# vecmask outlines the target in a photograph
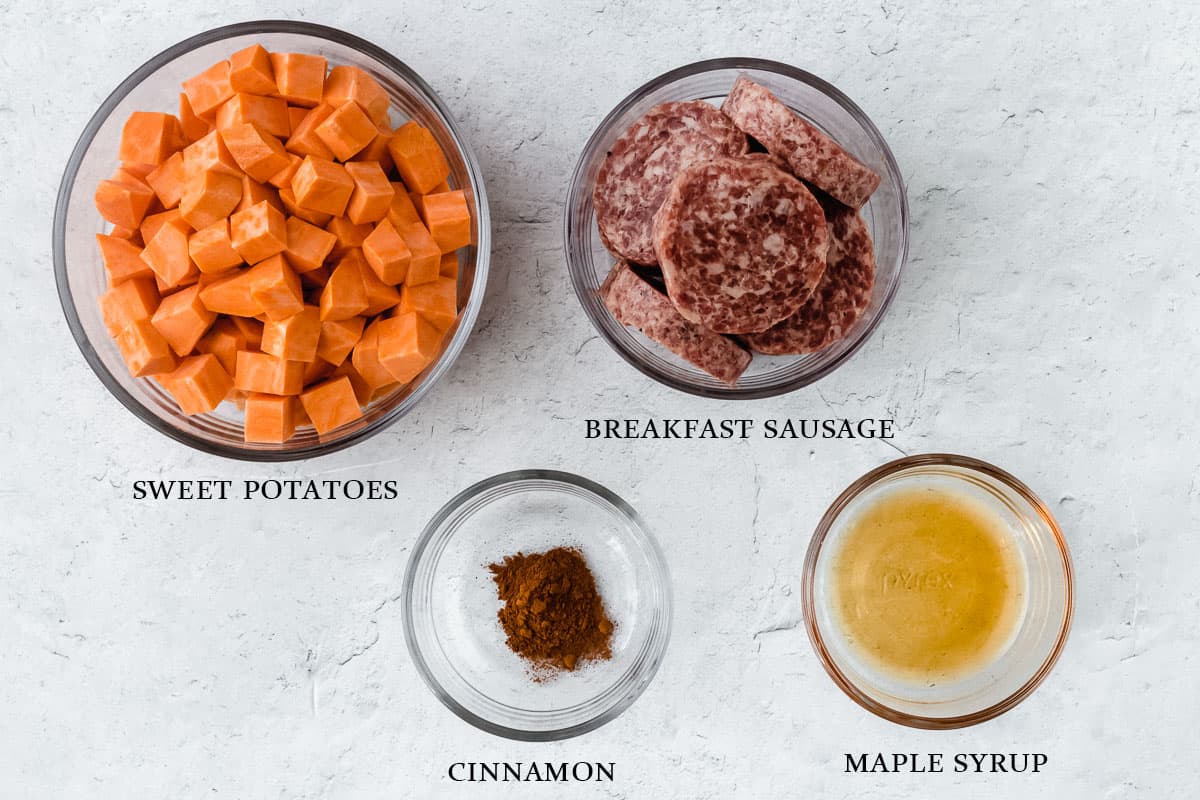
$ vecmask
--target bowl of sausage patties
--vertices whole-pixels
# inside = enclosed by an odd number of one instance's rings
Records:
[[[732,58],[701,62],[673,70],[638,88],[606,117],[586,145],[570,184],[565,225],[566,255],[574,290],[599,333],[626,361],[655,380],[682,391],[709,397],[748,399],[787,393],[819,380],[850,358],[875,330],[895,292],[908,250],[908,211],[904,184],[898,165],[879,130],[853,101],[827,82],[798,68],[761,59]]]

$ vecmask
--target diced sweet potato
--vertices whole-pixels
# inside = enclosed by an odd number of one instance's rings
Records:
[[[291,126],[287,110],[287,104],[283,99],[275,97],[266,97],[244,93],[236,93],[233,97],[221,106],[216,115],[216,128],[220,131],[252,123],[266,133],[276,137],[286,138],[290,136]]]
[[[362,108],[353,100],[346,100],[316,127],[315,132],[338,160],[346,161],[365,148],[378,135],[378,130]]]
[[[306,296],[310,296],[308,290],[314,289],[318,290],[324,287],[328,281],[332,270],[327,266],[323,265],[314,270],[309,270],[300,273],[301,282],[306,291]],[[319,297],[319,290],[317,296]]]
[[[300,396],[300,401],[318,434],[323,435],[362,416],[362,412],[349,378],[344,376],[317,385],[303,392]]]
[[[175,115],[158,112],[134,111],[124,124],[118,157],[123,163],[131,165],[157,165],[184,147],[185,141],[179,120]]]
[[[335,366],[318,357],[306,363],[305,371],[303,381],[305,387],[308,388],[314,384],[322,382],[331,376],[335,368]]]
[[[278,94],[292,104],[310,107],[317,105],[322,97],[327,65],[324,57],[309,54],[289,53],[270,53],[270,59],[277,87]]]
[[[339,365],[347,358],[362,335],[366,321],[363,316],[355,316],[347,319],[337,320],[325,320],[320,323],[320,334],[316,354],[321,359],[335,366]]]
[[[463,191],[457,190],[443,193],[423,195],[414,204],[433,238],[442,252],[449,252],[470,244],[471,240],[471,221],[469,208]]]
[[[246,442],[265,443],[282,443],[288,441],[295,433],[297,399],[293,396],[281,396],[268,394],[252,393],[246,397],[244,438]]]
[[[184,91],[194,112],[202,118],[212,119],[220,106],[232,97],[234,92],[230,83],[230,65],[228,61],[220,61],[198,75],[183,82]]]
[[[299,106],[288,105],[288,113],[291,133],[295,132],[305,117],[313,110]]]
[[[332,220],[333,215],[302,208],[298,205],[290,185],[279,189],[279,197],[284,206],[287,213],[319,227],[325,226]]]
[[[406,284],[417,285],[435,280],[439,274],[441,251],[431,235],[422,223],[414,222],[400,228],[399,232],[411,254],[411,260],[405,280]]]
[[[292,153],[288,153],[289,158],[288,165],[283,168],[266,182],[277,189],[282,189],[290,186],[292,179],[302,163],[303,159],[299,156]]]
[[[377,359],[398,383],[408,383],[420,374],[436,357],[442,336],[438,330],[414,312],[407,312],[378,322]]]
[[[116,226],[134,229],[138,228],[155,198],[154,192],[147,184],[133,185],[127,181],[106,180],[99,182],[94,198],[96,207],[102,218]]]
[[[206,413],[215,409],[229,394],[234,385],[231,378],[216,357],[210,354],[202,354],[185,358],[176,369],[161,378],[161,383],[173,396],[185,415],[192,415]]]
[[[453,324],[457,316],[457,287],[455,279],[440,277],[431,282],[413,286],[403,286],[400,291],[400,299],[398,307],[398,313],[416,312],[442,334]]]
[[[369,398],[371,390],[390,384],[396,380],[389,370],[379,360],[379,328],[384,320],[376,320],[366,326],[362,336],[352,351],[351,362],[355,371],[365,385],[366,390],[364,394]]]
[[[397,230],[410,224],[421,222],[421,218],[403,184],[394,181],[391,185],[394,191],[393,197],[387,213],[387,218]]]
[[[191,105],[186,93],[180,93],[179,98],[180,113],[179,117],[184,138],[187,143],[191,144],[207,135],[212,129],[211,123],[197,115]]]
[[[257,43],[233,54],[230,58],[230,86],[236,92],[244,92],[257,95],[271,95],[278,92],[268,51]]]
[[[201,272],[208,274],[217,274],[241,265],[244,261],[232,244],[229,231],[229,223],[227,219],[222,219],[194,233],[189,238],[189,253],[191,258]]]
[[[332,258],[339,259],[351,251],[361,248],[362,244],[375,228],[372,223],[358,224],[353,223],[346,217],[333,217],[324,229],[335,236],[335,244],[331,252]]]
[[[442,277],[448,277],[457,280],[459,269],[459,258],[457,252],[449,252],[442,255],[439,267],[439,275]]]
[[[269,320],[280,320],[300,312],[304,306],[302,289],[298,275],[288,264],[284,256],[280,253],[270,257],[250,269],[251,296],[262,310],[262,314]]]
[[[148,264],[140,258],[140,248],[127,239],[119,238],[111,235],[97,234],[96,238],[108,277],[109,284],[113,286],[134,278],[153,278],[153,273]]]
[[[247,263],[255,264],[282,252],[286,249],[287,243],[286,222],[284,214],[267,202],[263,201],[247,209],[234,213],[230,219],[230,235],[233,246]]]
[[[298,395],[303,388],[304,363],[279,359],[269,354],[258,352],[238,351],[234,380],[234,384],[237,389],[248,392],[254,392],[278,395]]]
[[[387,218],[376,225],[373,231],[364,241],[362,247],[363,255],[379,279],[386,284],[396,284],[406,281],[413,255],[406,241]]]
[[[233,124],[220,128],[220,134],[229,152],[241,170],[259,183],[265,183],[290,164],[289,154],[285,150],[281,141],[266,129],[252,122],[241,124]]]
[[[181,219],[163,223],[141,253],[142,260],[146,262],[167,288],[185,285],[189,278],[198,277],[198,269],[191,259],[188,246],[189,228]]]
[[[329,160],[311,156],[306,157],[294,176],[291,185],[297,204],[304,208],[337,216],[343,214],[354,188],[354,183],[342,165]]]
[[[205,171],[190,173],[179,208],[183,217],[193,229],[200,230],[230,215],[241,200],[243,189],[240,174],[235,176],[214,169]]]
[[[132,321],[115,336],[116,343],[133,377],[144,377],[169,372],[174,369],[176,362],[175,356],[167,342],[147,318]]]
[[[213,130],[183,149],[186,176],[189,178],[200,173],[213,171],[239,177],[242,173],[235,160],[229,152],[218,131]]]
[[[175,152],[160,164],[146,176],[146,183],[151,186],[162,205],[167,210],[178,206],[185,190],[186,182],[186,171],[182,152]]]
[[[239,331],[246,339],[246,347],[242,348],[256,351],[261,348],[261,342],[263,331],[263,324],[257,320],[242,316],[230,317],[230,321],[237,327]]]
[[[314,156],[327,159],[333,159],[332,152],[317,133],[317,129],[321,123],[333,113],[335,107],[322,103],[308,111],[298,124],[293,124],[292,131],[284,146],[288,151],[301,157]]]
[[[98,298],[103,320],[111,335],[116,335],[131,323],[140,320],[150,320],[161,300],[153,279],[142,277],[129,279],[110,288]]]
[[[216,357],[226,371],[231,375],[235,374],[237,351],[251,349],[246,336],[231,318],[219,318],[196,345],[196,350],[201,353],[209,353]]]
[[[150,242],[158,232],[164,224],[171,223],[188,225],[177,208],[145,216],[139,228],[140,236],[144,242]]]
[[[247,175],[243,175],[242,183],[243,187],[242,198],[236,210],[241,211],[249,208],[261,202],[267,202],[281,212],[285,212],[285,207],[280,198],[277,190],[270,186],[259,182]]]
[[[216,319],[216,315],[205,307],[199,300],[200,286],[194,285],[163,298],[151,319],[152,323],[168,342],[177,355],[185,356],[192,352],[199,341]]]
[[[286,221],[286,232],[287,246],[285,252],[289,261],[297,271],[302,273],[320,268],[333,249],[336,242],[336,235],[295,217],[289,217]]]
[[[351,162],[344,165],[347,172],[354,182],[354,190],[346,210],[346,215],[352,223],[359,224],[378,222],[386,217],[395,192],[379,162]]]
[[[364,312],[368,306],[366,293],[356,265],[343,260],[333,270],[320,295],[320,319],[324,321],[349,319]]]
[[[338,65],[331,68],[325,80],[323,101],[336,106],[348,100],[356,101],[377,126],[386,124],[390,102],[387,94],[377,81],[360,68],[346,65]]]
[[[304,306],[301,311],[291,316],[278,320],[271,320],[265,323],[261,347],[262,351],[286,360],[310,362],[316,358],[318,343],[321,333],[321,322],[318,308],[313,306]]]
[[[361,151],[352,158],[353,162],[377,162],[385,173],[391,173],[395,166],[389,148],[390,140],[392,136],[391,132],[380,129],[376,137]]]
[[[361,251],[353,251],[344,258],[345,262],[354,264],[363,284],[367,299],[368,305],[364,313],[368,316],[373,316],[381,313],[397,305],[400,300],[400,293],[395,286],[383,282],[361,254]]]
[[[410,121],[395,131],[389,143],[389,148],[402,179],[409,190],[422,194],[429,193],[448,177],[450,169],[447,160],[430,131],[420,126],[414,121]]]
[[[243,269],[221,277],[201,288],[200,299],[206,308],[218,314],[227,314],[236,317],[253,317],[262,313],[262,306],[253,296],[255,276],[252,269]]]

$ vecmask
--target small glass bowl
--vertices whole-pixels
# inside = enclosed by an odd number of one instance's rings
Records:
[[[441,99],[412,69],[376,45],[336,29],[302,22],[258,21],[225,26],[196,35],[151,58],[113,91],[87,124],[70,157],[58,194],[53,231],[54,264],[60,298],[70,329],[85,358],[107,389],[129,410],[159,432],[199,450],[226,457],[255,461],[284,461],[324,455],[371,437],[410,411],[449,370],[468,339],[483,299],[489,263],[491,230],[484,184],[477,162]],[[92,204],[95,187],[115,170],[123,123],[132,110],[177,110],[181,82],[238,50],[258,42],[271,51],[293,51],[324,55],[330,64],[356,65],[369,73],[388,91],[395,120],[410,117],[431,130],[451,165],[450,185],[465,190],[472,213],[473,245],[460,252],[459,317],[444,340],[440,356],[414,381],[369,404],[361,418],[322,437],[308,427],[283,444],[244,443],[242,413],[228,401],[211,413],[186,417],[156,380],[132,378],[103,322],[96,300],[107,288],[106,273],[93,235],[109,229]]]
[[[680,391],[713,398],[754,399],[786,393],[815,382],[841,365],[865,342],[880,321],[897,288],[908,250],[908,208],[904,182],[898,166],[881,133],[859,107],[832,85],[803,70],[777,62],[751,58],[726,58],[699,62],[670,71],[635,90],[603,120],[586,145],[569,184],[564,227],[566,259],[574,290],[596,330],[627,362],[651,378]],[[853,155],[880,174],[882,183],[861,211],[874,239],[876,263],[875,285],[870,305],[846,337],[816,353],[799,356],[769,356],[757,354],[735,387],[726,385],[637,332],[618,323],[599,296],[599,288],[616,259],[605,249],[594,217],[593,195],[596,176],[612,144],[634,122],[654,106],[665,102],[706,100],[719,105],[741,73],[765,86],[796,112],[834,138]]]
[[[618,717],[648,686],[663,659],[671,628],[672,600],[668,569],[659,547],[635,510],[608,489],[578,476],[556,471],[524,470],[497,475],[468,488],[449,501],[426,526],[410,558],[403,585],[404,628],[408,647],[419,673],[441,702],[470,724],[499,736],[528,741],[559,740],[586,733]],[[611,659],[583,662],[573,671],[545,675],[508,649],[497,615],[501,605],[488,566],[512,554],[542,552],[558,546],[575,547],[584,554],[614,625]]]
[[[975,725],[1004,713],[1029,696],[1047,676],[1065,645],[1073,612],[1073,575],[1067,544],[1049,509],[1031,490],[1013,476],[986,462],[958,455],[930,454],[906,457],[881,466],[858,479],[835,500],[821,520],[811,542],[804,565],[802,597],[805,624],[814,649],[834,682],[853,700],[884,719],[914,728],[949,729]],[[961,492],[983,503],[1001,519],[1025,567],[1025,609],[1008,644],[991,663],[963,679],[938,687],[916,686],[887,678],[856,657],[841,635],[829,600],[829,568],[845,523],[884,492],[916,486],[934,486]]]

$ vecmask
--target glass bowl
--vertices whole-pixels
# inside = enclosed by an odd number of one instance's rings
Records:
[[[904,182],[898,166],[881,133],[859,107],[832,85],[809,73],[783,63],[751,58],[726,58],[699,62],[672,70],[637,89],[607,115],[585,146],[569,185],[564,226],[566,258],[572,284],[583,308],[598,332],[627,362],[651,378],[675,389],[702,396],[727,399],[754,399],[786,393],[815,382],[841,365],[865,342],[880,321],[895,292],[908,252],[908,209]],[[757,354],[735,387],[726,385],[637,332],[618,323],[599,296],[599,288],[615,260],[600,239],[592,199],[596,176],[612,144],[637,119],[654,106],[663,102],[706,100],[719,105],[741,73],[768,88],[797,113],[838,141],[847,151],[880,174],[882,183],[861,211],[875,241],[876,279],[870,305],[847,336],[816,353],[799,356],[769,356]]]
[[[886,720],[917,728],[944,729],[965,727],[994,718],[1028,697],[1047,676],[1065,644],[1073,612],[1073,575],[1067,544],[1049,509],[1028,487],[1006,472],[983,461],[957,455],[933,454],[906,457],[884,465],[859,478],[834,501],[819,523],[808,550],[804,566],[802,597],[805,624],[814,649],[834,682],[857,703]],[[953,490],[984,506],[988,514],[999,520],[1024,569],[1024,602],[1009,640],[985,666],[949,683],[922,685],[890,678],[857,657],[840,632],[830,599],[830,566],[847,522],[885,492],[920,486]]]
[[[409,560],[402,590],[405,636],[418,672],[442,703],[467,722],[493,734],[519,740],[548,741],[580,735],[614,719],[630,706],[649,684],[662,661],[670,634],[672,601],[668,569],[658,545],[636,512],[613,492],[584,478],[557,471],[527,470],[501,474],[477,483],[451,499],[426,526]],[[541,552],[559,546],[575,547],[585,555],[614,626],[611,659],[585,662],[572,671],[545,675],[508,649],[497,615],[501,605],[488,566],[512,554]]]
[[[327,454],[372,436],[410,411],[451,367],[468,339],[483,299],[488,270],[491,232],[485,189],[477,161],[442,101],[412,69],[374,44],[330,27],[291,21],[255,21],[226,26],[196,35],[151,58],[115,89],[89,121],[70,156],[58,194],[53,231],[54,265],[61,303],[75,341],[100,380],[125,407],[156,430],[194,448],[217,455],[255,461],[285,461]],[[465,190],[472,213],[473,245],[460,252],[459,317],[444,340],[439,357],[413,382],[371,403],[359,419],[320,438],[312,428],[302,428],[284,444],[255,444],[242,441],[242,413],[228,401],[211,413],[186,417],[156,380],[132,378],[102,319],[96,300],[107,288],[106,274],[93,235],[109,229],[91,200],[96,186],[117,167],[117,152],[124,121],[133,110],[176,110],[181,81],[254,42],[274,51],[296,51],[323,55],[330,63],[360,66],[378,80],[391,98],[393,123],[409,117],[430,129],[451,163],[450,185]]]

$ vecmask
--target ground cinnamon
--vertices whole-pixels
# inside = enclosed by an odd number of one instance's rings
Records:
[[[611,639],[613,625],[606,612],[593,575],[581,553],[574,548],[558,547],[542,553],[527,554],[517,553],[489,566],[503,605],[498,614],[508,647],[516,653],[540,666],[572,670],[582,661],[611,658]]]

